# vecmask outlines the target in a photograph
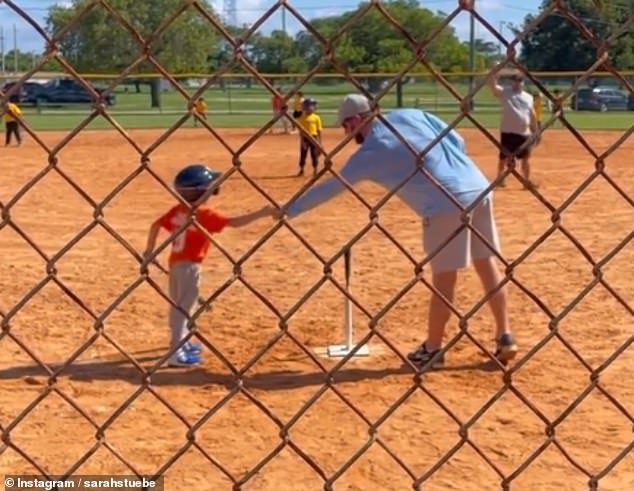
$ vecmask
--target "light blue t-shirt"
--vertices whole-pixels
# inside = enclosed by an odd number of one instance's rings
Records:
[[[340,172],[341,176],[351,185],[364,181],[370,181],[390,191],[403,182],[416,169],[416,157],[408,147],[381,121],[377,119],[357,152],[352,155]],[[456,131],[451,130],[424,155],[424,167],[434,179],[464,207],[469,206],[490,185],[488,180],[473,161],[466,155],[464,140]],[[400,109],[389,113],[384,117],[415,151],[422,152],[448,125],[432,114],[416,109]],[[408,182],[397,191],[396,195],[417,214],[422,217],[461,211],[426,175],[419,171]],[[289,207],[288,216],[295,217],[331,199],[346,189],[338,179],[333,178],[309,190]]]

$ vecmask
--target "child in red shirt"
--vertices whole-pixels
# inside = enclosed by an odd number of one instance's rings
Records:
[[[177,348],[167,361],[168,366],[177,367],[199,365],[202,361],[200,354],[200,345],[182,341],[188,334],[188,317],[199,296],[199,290],[201,275],[201,264],[208,254],[210,242],[206,235],[192,223],[174,239],[169,259],[169,293],[172,300],[179,309],[170,306],[171,349]],[[189,165],[179,172],[174,181],[174,187],[184,200],[192,205],[196,204],[221,174],[211,171],[205,165]],[[268,216],[272,217],[274,208],[267,206],[252,213],[230,218],[217,213],[205,205],[201,205],[196,209],[195,218],[198,224],[210,234],[219,233],[226,227],[243,227],[258,219]],[[179,203],[154,222],[150,229],[144,256],[148,259],[155,247],[158,235],[161,229],[173,233],[188,222],[190,214],[189,207]],[[212,194],[218,194],[217,187]]]
[[[275,94],[272,98],[272,107],[274,116],[284,112],[286,108],[284,101],[282,97]],[[282,116],[269,130],[270,133],[274,133],[274,128],[281,125],[284,129],[284,133],[287,134],[289,133],[289,121],[286,117]]]

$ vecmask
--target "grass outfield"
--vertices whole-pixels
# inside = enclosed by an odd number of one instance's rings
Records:
[[[264,126],[271,117],[270,95],[262,86],[254,86],[250,89],[244,88],[210,89],[204,94],[209,106],[210,123],[217,128],[254,127]],[[143,93],[120,90],[116,92],[117,102],[108,113],[125,129],[144,129],[167,128],[176,123],[185,112],[187,101],[180,93],[173,91],[162,93],[162,109],[151,108],[148,88],[143,86]],[[440,84],[418,84],[406,84],[402,100],[405,107],[421,107],[433,112],[448,122],[453,121],[458,113],[458,101]],[[90,113],[89,107],[67,107],[61,108],[45,107],[40,111],[32,107],[23,107],[24,116],[34,130],[69,130],[80,124]],[[633,113],[624,111],[603,113],[568,111],[567,118],[577,129],[592,130],[626,130],[632,126]],[[334,126],[337,104],[345,94],[355,90],[351,84],[342,82],[335,85],[308,84],[304,89],[305,95],[318,99],[320,112],[327,127]],[[496,128],[500,119],[499,105],[487,88],[483,88],[476,95],[474,117],[487,128]],[[396,94],[393,88],[382,100],[382,107],[388,110],[396,107]],[[110,127],[109,121],[99,117],[87,127],[93,129],[104,129]],[[454,89],[463,94],[469,90],[467,84],[456,84]],[[459,127],[469,127],[474,126],[469,120],[463,120]],[[193,126],[193,121],[188,121],[185,126]],[[287,90],[292,88],[288,85],[281,87]]]
[[[633,113],[609,113],[605,114],[585,113],[575,113],[569,112],[567,116],[568,121],[576,128],[580,130],[617,130],[624,131],[632,127]],[[59,130],[70,130],[78,126],[88,115],[88,111],[81,113],[63,113],[59,111],[46,114],[26,113],[25,117],[31,127],[36,131]],[[168,128],[177,123],[182,114],[129,114],[113,111],[109,114],[125,129],[153,129]],[[270,120],[271,116],[264,114],[212,114],[208,115],[210,124],[216,128],[262,127]],[[494,112],[479,113],[475,112],[473,117],[486,128],[496,129],[499,123],[500,115]],[[106,129],[111,127],[110,123],[101,116],[90,123],[87,129]],[[449,123],[457,117],[457,112],[437,112],[436,114]],[[335,114],[323,114],[324,125],[328,127],[335,126]],[[460,122],[459,127],[473,127],[472,123],[466,119]],[[185,122],[184,127],[193,127],[193,120]],[[561,123],[557,123],[555,127],[562,127]]]
[[[223,112],[248,109],[257,110],[269,110],[271,106],[271,94],[261,85],[253,84],[251,88],[229,86],[225,89],[214,87],[206,91],[204,96],[212,109]],[[458,104],[454,95],[439,83],[413,83],[403,85],[403,104],[409,106],[415,104],[417,100],[432,109],[438,110],[437,106]],[[305,95],[317,99],[322,109],[334,108],[343,95],[357,90],[351,83],[341,81],[337,83],[324,84],[310,83],[301,88]],[[117,97],[117,108],[121,110],[150,110],[149,87],[141,86],[142,92],[138,93],[119,87],[115,90]],[[181,110],[186,103],[182,95],[174,89],[163,93],[162,104],[164,110]],[[497,105],[497,101],[487,87],[483,87],[474,96],[476,105],[483,106]],[[397,91],[393,86],[382,99],[382,104],[386,107],[395,107],[397,100]],[[451,85],[459,95],[465,95],[470,91],[467,83],[459,82]],[[284,91],[292,90],[293,84],[273,84]],[[195,94],[195,89],[185,89],[191,95]],[[564,91],[566,86],[559,86]],[[556,86],[549,87],[552,91]],[[530,87],[526,90],[532,91]]]

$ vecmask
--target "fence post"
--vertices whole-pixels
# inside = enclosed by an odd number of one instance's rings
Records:
[[[232,82],[231,84],[232,79],[228,79],[227,88],[228,105],[228,109],[229,115],[233,115],[232,108],[232,101],[231,94]]]
[[[402,108],[403,106],[403,84],[402,80],[399,79],[399,80],[396,85],[396,96],[397,100],[396,103],[398,108]]]

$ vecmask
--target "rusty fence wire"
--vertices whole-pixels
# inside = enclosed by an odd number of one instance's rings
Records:
[[[553,1],[509,43],[479,12],[476,0],[460,0],[442,23],[424,39],[417,39],[391,16],[383,1],[373,0],[365,4],[328,38],[319,33],[290,1],[276,1],[241,37],[232,37],[220,20],[196,0],[183,0],[179,8],[168,15],[154,32],[144,37],[108,0],[87,0],[74,18],[60,31],[50,35],[16,1],[6,0],[1,2],[29,23],[46,42],[46,57],[1,97],[3,104],[49,60],[55,60],[94,97],[92,113],[54,147],[44,142],[25,120],[18,118],[22,127],[48,155],[48,164],[7,202],[1,204],[0,230],[10,228],[29,244],[46,263],[46,276],[7,312],[0,312],[1,338],[12,338],[49,376],[48,386],[6,426],[1,427],[3,451],[11,447],[44,476],[47,472],[11,439],[12,430],[52,392],[60,396],[96,429],[95,445],[64,474],[70,476],[95,452],[104,446],[133,473],[139,473],[104,437],[110,426],[142,393],[149,392],[189,427],[186,443],[155,474],[162,475],[193,445],[240,489],[274,457],[288,446],[322,477],[326,491],[373,445],[380,445],[411,478],[413,489],[418,489],[463,446],[470,446],[499,477],[501,489],[511,489],[513,481],[548,447],[557,447],[565,458],[588,478],[588,489],[597,490],[601,480],[634,449],[632,442],[598,474],[591,474],[572,458],[557,441],[556,428],[592,391],[599,391],[634,425],[632,414],[598,382],[600,374],[632,344],[632,337],[595,370],[558,332],[559,322],[599,283],[633,316],[633,309],[603,278],[602,267],[632,240],[632,232],[598,262],[560,221],[561,214],[597,179],[603,179],[634,209],[633,198],[605,172],[605,160],[634,132],[631,127],[608,149],[598,154],[567,119],[562,107],[565,100],[598,69],[611,72],[633,94],[634,88],[609,62],[608,53],[613,40],[633,29],[634,13],[609,39],[598,39],[563,1]],[[411,152],[418,164],[410,176],[372,207],[333,169],[332,160],[354,136],[348,135],[330,152],[319,146],[327,164],[294,195],[294,200],[325,174],[338,178],[368,211],[368,223],[334,256],[325,258],[283,217],[240,258],[234,258],[210,237],[214,245],[233,263],[233,277],[207,298],[200,298],[198,310],[190,315],[189,339],[197,338],[235,375],[234,389],[193,425],[152,387],[151,377],[177,348],[175,347],[148,370],[111,337],[104,327],[108,317],[141,284],[148,283],[171,305],[176,306],[149,273],[152,265],[166,271],[155,259],[183,231],[192,224],[206,233],[192,217],[160,245],[151,258],[145,258],[107,223],[102,210],[131,182],[143,173],[148,173],[177,200],[184,202],[153,170],[151,154],[188,120],[194,116],[231,154],[233,165],[219,180],[218,185],[238,173],[272,205],[281,206],[244,171],[241,160],[243,153],[283,116],[308,138],[312,138],[286,113],[278,114],[249,138],[239,149],[231,148],[212,124],[194,112],[194,101],[224,75],[241,66],[273,95],[278,92],[245,56],[245,46],[263,24],[281,8],[294,18],[323,46],[323,59],[281,97],[287,102],[327,64],[335,69],[378,107],[381,98],[417,65],[421,65],[459,102],[460,113],[427,148],[418,153],[376,109],[371,117],[380,118]],[[493,69],[464,96],[426,59],[426,50],[445,27],[465,10],[506,48],[505,64],[517,67],[545,94],[555,108],[550,118],[544,122],[540,133],[559,120],[595,159],[595,170],[561,206],[556,207],[535,188],[529,190],[551,214],[552,225],[512,263],[497,254],[505,269],[505,277],[496,290],[488,292],[463,316],[424,277],[422,272],[434,255],[462,230],[458,230],[422,262],[415,259],[378,221],[379,210],[419,171],[438,185],[424,167],[424,155],[463,120],[467,119],[492,143],[500,148],[497,138],[470,113],[473,97],[503,66]],[[459,320],[459,333],[443,347],[446,352],[465,336],[504,370],[503,386],[467,421],[462,421],[425,386],[419,369],[410,363],[384,334],[377,330],[378,323],[403,296],[420,282],[441,298]],[[94,312],[57,276],[56,263],[93,229],[100,227],[126,248],[139,264],[139,276],[101,315]],[[94,334],[59,367],[51,368],[32,351],[26,343],[12,333],[11,320],[46,284],[54,283],[94,320]],[[196,442],[196,431],[238,393],[243,394],[279,427],[280,444],[245,475],[236,477]],[[56,385],[57,378],[99,338],[107,340],[144,376],[142,385],[101,426]],[[501,288],[511,282],[533,300],[549,318],[550,333],[510,368],[503,367],[467,329],[468,320]],[[221,294],[237,281],[250,290],[279,320],[279,333],[265,345],[242,368],[234,365],[197,330],[196,320]],[[150,63],[189,103],[189,110],[144,151],[107,112],[106,99],[121,82],[132,75],[140,65]],[[69,142],[97,117],[104,117],[137,152],[140,165],[103,200],[97,203],[59,167],[58,154]],[[518,45],[540,22],[553,13],[567,18],[597,48],[596,62],[564,93],[556,97],[517,61]],[[49,257],[12,218],[12,207],[48,173],[57,173],[94,208],[94,220],[54,255]],[[412,393],[423,390],[457,424],[460,440],[423,475],[416,475],[380,436],[380,426]],[[414,274],[408,283],[375,316],[333,276],[333,265],[372,228],[380,230],[409,260]],[[322,370],[325,382],[319,391],[287,422],[281,421],[241,383],[245,373],[283,337],[290,339]],[[97,93],[59,51],[59,40],[72,29],[93,9],[106,9],[137,42],[139,55],[102,93]],[[289,311],[282,312],[241,275],[242,266],[270,237],[284,226],[323,264],[323,275]],[[353,351],[329,369],[289,329],[289,320],[325,282],[334,285],[367,318],[368,332]],[[371,421],[332,383],[332,375],[354,355],[355,350],[377,337],[416,373],[411,387],[376,421]],[[411,62],[377,94],[370,94],[335,56],[335,46],[348,29],[371,11],[380,13],[407,41],[413,54]],[[234,56],[191,96],[152,54],[153,45],[185,11],[194,11],[231,46]],[[335,394],[369,426],[369,440],[332,475],[328,474],[288,436],[291,428],[327,390]],[[513,276],[514,269],[556,230],[564,234],[593,267],[594,280],[560,313],[554,313],[538,297]],[[545,424],[546,434],[543,444],[509,475],[503,473],[469,436],[469,431],[481,415],[506,393],[511,392]],[[554,336],[588,369],[590,383],[555,421],[550,421],[512,383],[512,376]],[[468,209],[463,209],[463,228],[469,226],[470,211],[509,174],[523,182],[523,178],[512,163]],[[451,193],[442,191],[458,205]],[[477,229],[470,229],[483,240]]]

